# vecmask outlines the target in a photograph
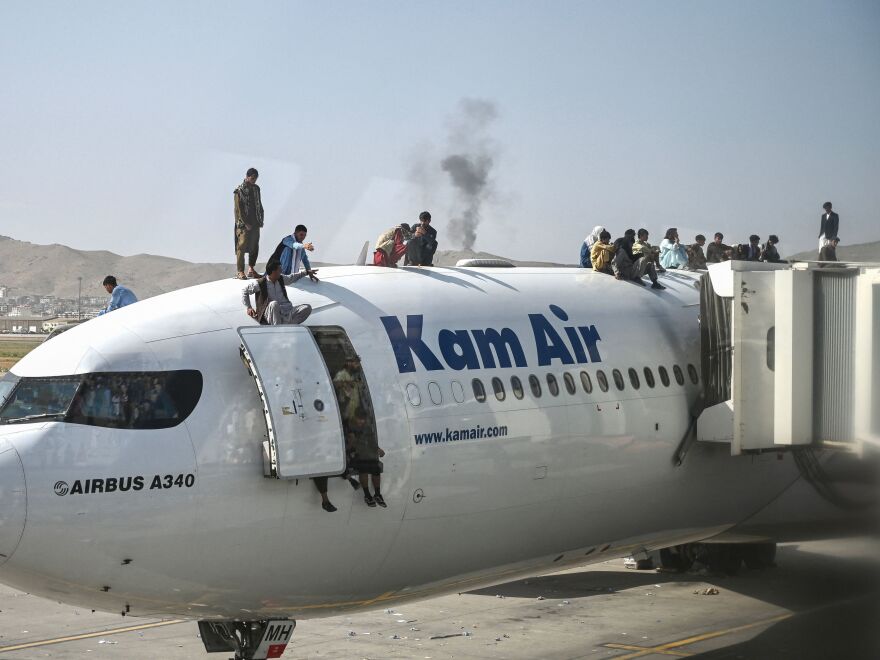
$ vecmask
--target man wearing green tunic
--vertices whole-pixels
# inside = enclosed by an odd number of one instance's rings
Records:
[[[244,181],[234,190],[235,238],[235,245],[237,272],[237,279],[258,278],[259,274],[255,270],[259,249],[259,238],[264,219],[264,214],[259,187],[256,183],[258,176],[258,171],[254,168],[249,168]],[[244,256],[247,252],[249,267],[246,275],[244,271]]]

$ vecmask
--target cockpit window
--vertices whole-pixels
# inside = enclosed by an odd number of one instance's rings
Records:
[[[2,408],[20,378],[8,371],[0,380],[0,410]]]
[[[200,397],[203,384],[200,372],[192,370],[161,372],[114,372],[43,378],[21,378],[0,411],[0,423],[21,423],[39,419],[55,419],[66,422],[104,427],[128,429],[156,429],[173,427],[183,421],[193,410]]]
[[[65,415],[80,383],[80,377],[68,377],[66,378],[24,378],[19,381],[18,386],[14,391],[9,393],[0,418],[3,421],[21,419],[25,421],[44,418],[60,418]]]

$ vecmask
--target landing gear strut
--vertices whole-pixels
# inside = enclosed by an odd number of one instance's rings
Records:
[[[207,653],[227,652],[231,651],[236,654],[229,660],[266,660],[281,657],[294,632],[296,622],[289,619],[280,620],[234,621],[230,620],[212,621],[198,621],[200,634]]]

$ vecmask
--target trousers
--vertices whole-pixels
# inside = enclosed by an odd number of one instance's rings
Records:
[[[293,324],[299,324],[308,318],[311,313],[312,309],[311,305],[303,304],[294,306],[291,302],[281,302],[271,301],[267,306],[264,317],[268,325]]]
[[[244,272],[244,254],[248,253],[248,263],[251,268],[255,267],[257,262],[259,247],[260,230],[259,227],[255,227],[250,230],[238,230],[236,234],[236,264],[238,272]]]
[[[623,250],[618,250],[612,262],[612,267],[615,274],[620,273],[623,279],[635,280],[640,279],[647,274],[652,282],[657,282],[657,276],[654,264],[644,256],[638,259],[634,263]]]

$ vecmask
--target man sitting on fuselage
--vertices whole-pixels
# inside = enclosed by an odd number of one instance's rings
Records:
[[[261,278],[248,284],[242,291],[242,301],[247,310],[247,314],[264,325],[293,324],[303,323],[313,310],[309,304],[294,305],[289,301],[285,285],[291,284],[308,275],[311,277],[317,270],[303,271],[289,275],[282,275],[280,261],[273,258],[267,263],[266,274]],[[255,295],[256,308],[252,307],[250,299],[251,294]]]
[[[633,236],[627,235],[615,242],[615,252],[612,262],[613,273],[616,279],[633,281],[640,285],[645,285],[642,279],[646,274],[650,277],[653,289],[665,289],[663,285],[659,284],[654,264],[645,256],[640,253],[637,257],[633,253],[634,240]]]

